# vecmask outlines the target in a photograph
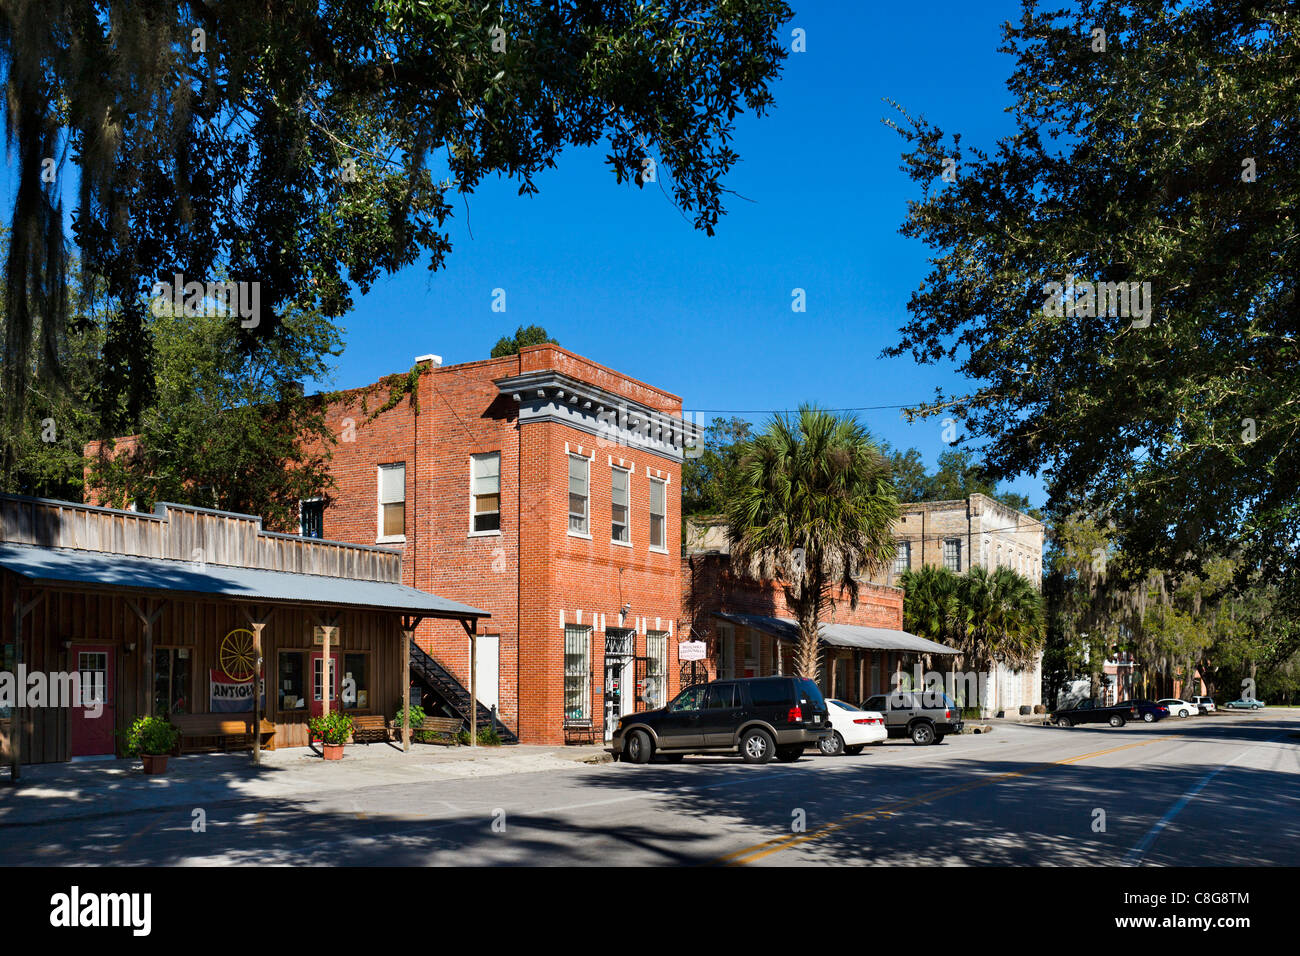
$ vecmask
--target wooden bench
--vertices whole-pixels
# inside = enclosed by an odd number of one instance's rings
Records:
[[[576,740],[584,740],[591,743],[595,743],[595,729],[594,722],[589,718],[582,719],[574,718],[566,718],[563,723],[563,728],[566,744]]]
[[[176,715],[170,716],[170,722],[179,729],[181,734],[177,750],[182,753],[214,748],[196,744],[201,740],[217,740],[222,751],[228,750],[231,738],[240,738],[240,749],[252,747],[252,717],[233,714],[206,714]],[[275,724],[266,718],[261,718],[260,731],[264,747],[269,750],[275,750]]]
[[[459,744],[459,735],[464,726],[464,721],[460,718],[430,717],[426,716],[420,724],[411,726],[412,741],[435,743],[454,746]],[[396,730],[400,736],[400,726]]]
[[[352,717],[352,738],[354,743],[388,742],[390,738],[389,730],[384,717],[380,715],[360,715]]]

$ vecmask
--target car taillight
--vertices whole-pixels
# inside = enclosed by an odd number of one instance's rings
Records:
[[[861,725],[883,725],[884,721],[883,718],[865,718],[863,719],[855,719],[853,723]]]
[[[789,710],[787,717],[788,722],[797,723],[802,721],[802,714],[801,707],[796,705]]]
[[[946,710],[945,713],[945,719],[951,719],[952,715],[952,714],[951,710]]]
[[[863,725],[867,725],[873,722],[871,719],[854,719],[853,722],[854,724]]]

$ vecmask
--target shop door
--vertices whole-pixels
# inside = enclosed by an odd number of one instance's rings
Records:
[[[320,651],[313,651],[310,656],[310,667],[311,693],[309,699],[309,711],[311,716],[322,716],[326,692],[328,697],[330,711],[339,710],[338,691],[339,667],[339,654],[331,652],[330,657],[330,679],[326,682],[324,672],[324,654]]]
[[[623,695],[625,691],[623,678],[624,668],[623,663],[607,663],[605,670],[605,709],[604,734],[606,741],[611,739],[619,718],[623,713]]]
[[[76,665],[80,680],[81,700],[69,709],[70,753],[71,757],[110,755],[115,754],[114,661],[114,648],[110,645],[77,645],[72,648],[72,658]]]

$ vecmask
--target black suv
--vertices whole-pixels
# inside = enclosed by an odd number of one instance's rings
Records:
[[[816,684],[811,679],[782,676],[723,680],[688,687],[664,708],[622,716],[607,749],[617,758],[640,764],[648,763],[656,753],[678,762],[685,754],[738,752],[746,763],[766,763],[774,758],[783,761],[797,760],[807,746],[814,745],[831,733],[828,708]]]

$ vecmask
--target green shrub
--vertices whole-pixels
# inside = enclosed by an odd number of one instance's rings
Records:
[[[468,746],[471,742],[471,737],[468,730],[462,729],[457,736],[457,740],[460,745]]]
[[[317,739],[326,744],[335,745],[345,744],[351,735],[353,723],[350,717],[338,711],[332,711],[327,715],[312,717],[309,723],[309,728],[312,739]]]
[[[410,719],[410,723],[413,729],[421,725],[427,715],[419,704],[413,704],[408,709],[407,713]],[[399,731],[403,725],[403,714],[400,707],[394,717],[394,725]]]
[[[478,740],[479,746],[497,746],[501,745],[501,739],[494,726],[489,725],[478,729]]]
[[[140,716],[135,720],[130,728],[124,735],[127,756],[152,755],[163,755],[171,753],[175,747],[180,735],[179,730],[163,718],[154,716]]]

